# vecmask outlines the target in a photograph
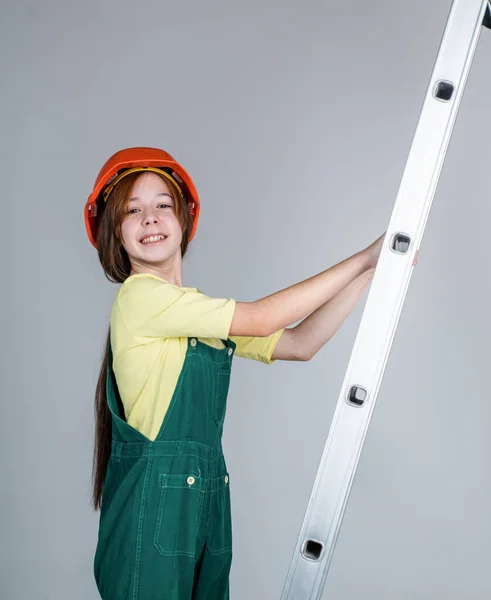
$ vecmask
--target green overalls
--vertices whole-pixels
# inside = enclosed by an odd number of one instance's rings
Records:
[[[94,560],[94,574],[102,600],[227,600],[229,596],[229,575],[232,558],[232,534],[229,479],[221,443],[233,355],[236,345],[232,340],[222,340],[226,347],[219,350],[189,337],[186,357],[170,404],[157,438],[153,442],[125,421],[112,366],[112,351],[109,347],[106,389],[108,403],[112,416],[112,448],[104,485],[99,526],[98,542]]]

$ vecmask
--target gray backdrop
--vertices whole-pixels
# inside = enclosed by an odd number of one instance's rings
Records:
[[[179,2],[67,0],[6,0],[0,7],[0,58],[2,69],[2,132],[1,141],[4,268],[2,368],[3,394],[1,426],[0,597],[7,600],[97,600],[92,570],[99,515],[90,509],[93,398],[111,304],[118,287],[106,281],[84,229],[83,207],[99,168],[112,152],[132,144],[167,148],[191,173],[202,197],[202,217],[184,269],[184,285],[195,285],[211,295],[252,301],[313,275],[371,243],[387,226],[449,9],[451,0],[377,0],[367,3],[309,0]],[[491,32],[484,30],[478,48],[369,432],[325,589],[325,598],[375,600],[482,600],[491,597],[489,573],[491,522],[489,339],[490,335],[489,220],[490,125],[489,120]],[[309,363],[278,362],[271,367],[237,358],[234,365],[224,443],[232,477],[235,553],[231,579],[232,600],[269,600],[279,598],[360,320],[366,295],[333,340]]]

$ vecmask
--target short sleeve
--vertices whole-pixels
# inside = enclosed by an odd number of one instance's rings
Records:
[[[195,288],[186,288],[177,286],[157,277],[140,274],[129,278],[123,283],[116,299],[116,306],[128,330],[135,335],[146,337],[195,337],[227,339],[234,313],[236,303],[235,299],[211,298]]]
[[[271,357],[285,329],[283,328],[266,337],[231,336],[230,338],[236,345],[236,349],[235,354],[240,357],[258,361],[270,365],[276,362]]]

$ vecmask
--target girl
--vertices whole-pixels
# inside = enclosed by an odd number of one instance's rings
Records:
[[[94,561],[95,578],[102,600],[225,600],[229,598],[229,575],[232,557],[232,538],[229,477],[221,445],[221,441],[233,355],[272,364],[277,360],[305,361],[311,359],[344,322],[371,280],[384,236],[360,252],[324,272],[255,302],[209,297],[196,288],[182,286],[182,260],[199,224],[200,202],[195,186],[185,169],[163,150],[148,148],[129,148],[116,153],[103,165],[84,209],[88,237],[97,250],[106,278],[121,285],[112,305],[104,357],[96,391],[96,424],[93,477],[93,503],[100,512],[98,541]],[[304,318],[295,328],[287,326]]]

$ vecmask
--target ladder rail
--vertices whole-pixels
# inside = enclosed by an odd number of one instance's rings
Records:
[[[413,271],[413,259],[422,239],[447,150],[482,27],[491,16],[491,3],[487,0],[453,0],[424,101],[378,263],[364,310],[329,432],[284,587],[281,600],[318,600],[323,589],[362,450]]]

